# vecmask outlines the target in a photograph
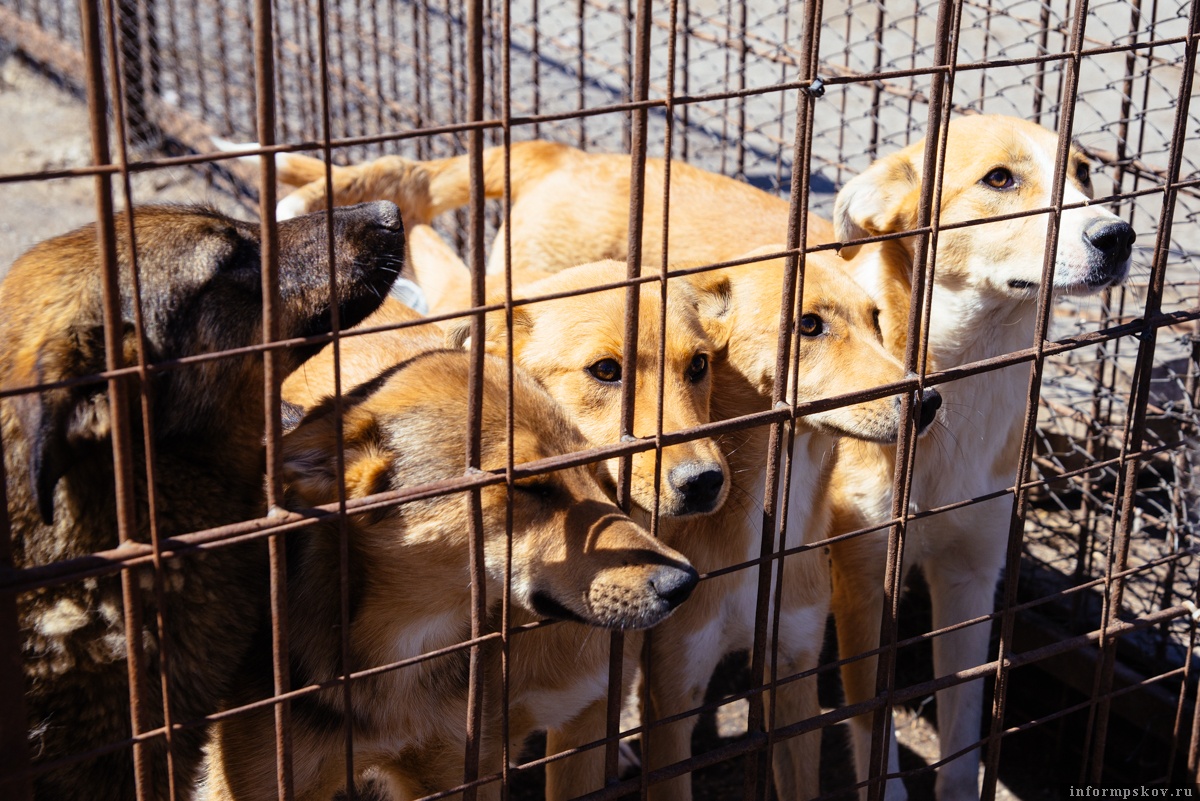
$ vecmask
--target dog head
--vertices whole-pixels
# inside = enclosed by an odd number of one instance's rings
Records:
[[[689,595],[698,578],[684,556],[664,546],[626,516],[606,497],[591,465],[518,479],[512,499],[512,598],[532,613],[608,627],[639,628],[656,624]],[[345,486],[350,498],[460,477],[466,472],[468,355],[458,350],[425,353],[349,393],[343,400]],[[420,559],[423,576],[453,575],[443,590],[466,592],[468,578],[469,503],[463,492],[356,515],[353,547],[379,571]],[[314,506],[336,500],[335,450],[337,445],[331,402],[315,408],[284,441],[285,478],[293,501]],[[520,370],[515,370],[512,392],[514,406],[513,457],[515,465],[587,448],[586,441],[553,400]],[[503,470],[507,462],[507,369],[502,361],[486,356],[482,385],[481,469]],[[491,599],[502,590],[506,559],[507,492],[503,484],[481,490],[484,554]]]
[[[135,210],[133,232],[145,343],[136,338],[131,239],[125,215],[115,217],[120,320],[125,364],[136,362],[138,349],[144,345],[147,364],[186,359],[219,351],[247,348],[263,341],[259,227],[203,208],[146,207]],[[0,386],[11,388],[66,381],[102,372],[106,366],[102,303],[103,271],[94,224],[37,245],[16,261],[0,288],[0,335],[6,344],[0,364]],[[190,440],[240,443],[228,456],[261,449],[263,358],[258,352],[198,361],[153,373],[153,425],[157,442]],[[27,447],[31,498],[45,523],[52,520],[56,484],[87,449],[107,445],[111,424],[105,383],[92,381],[13,397],[8,403]],[[399,215],[392,204],[377,202],[336,212],[333,232],[341,325],[354,325],[378,306],[397,272],[405,244]],[[281,340],[329,332],[333,309],[327,271],[328,238],[324,217],[317,215],[279,225],[279,305],[274,312]],[[279,364],[285,375],[321,348],[318,344],[280,351]]]
[[[879,324],[879,310],[871,298],[841,269],[835,256],[815,252],[807,256],[803,279],[802,309],[795,317],[799,346],[797,369],[790,370],[786,397],[801,403],[864,390],[905,379],[906,374],[900,362],[884,346]],[[726,365],[763,398],[770,398],[775,382],[782,288],[785,260],[769,259],[692,277],[704,292],[706,282],[721,280],[728,282],[730,293],[725,324],[730,332]],[[895,442],[902,421],[900,397],[891,396],[806,415],[799,421],[828,434],[884,443]],[[941,401],[938,391],[928,388],[923,395],[918,429],[923,432],[934,420]],[[779,252],[783,246],[770,246],[754,251],[750,256]]]
[[[949,127],[941,201],[940,225],[995,218],[1050,206],[1058,135],[1038,125],[1017,118],[978,114],[953,120]],[[938,236],[936,279],[940,286],[970,290],[983,297],[1024,300],[1035,297],[1040,285],[1049,213],[1005,219],[943,231]],[[925,173],[923,140],[878,161],[843,187],[835,202],[835,228],[841,241],[915,229],[922,178]],[[1062,212],[1052,288],[1055,293],[1085,294],[1122,282],[1128,272],[1135,234],[1132,228],[1105,208],[1085,206]],[[1073,146],[1067,160],[1063,204],[1082,203],[1093,197],[1089,161]],[[905,248],[911,265],[911,238],[888,246]],[[843,248],[843,256],[852,257],[857,247]]]
[[[565,408],[590,442],[600,445],[619,441],[622,387],[626,371],[623,365],[625,290],[613,289],[524,305],[514,308],[513,351],[516,362],[534,376]],[[718,300],[723,287],[715,287],[705,296],[685,281],[670,281],[667,301],[664,367],[659,364],[661,299],[658,283],[642,285],[640,297],[633,435],[643,437],[656,434],[659,381],[663,384],[662,429],[665,434],[708,422],[712,384],[710,364],[722,345],[702,323],[700,307]],[[662,450],[659,512],[670,517],[712,512],[721,506],[728,488],[728,468],[716,443],[706,438],[671,445]],[[532,297],[587,288],[624,279],[626,265],[608,260],[569,269],[523,287],[522,295]],[[633,456],[632,498],[642,509],[653,509],[655,501],[655,453],[651,449]],[[487,350],[501,357],[507,353],[507,337],[503,313],[494,313],[487,320]],[[463,344],[470,330],[465,321],[449,332],[450,344]],[[618,475],[616,458],[602,465],[607,482],[614,486]]]

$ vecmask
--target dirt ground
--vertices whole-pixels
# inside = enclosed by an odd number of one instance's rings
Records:
[[[91,163],[92,146],[86,105],[81,99],[32,67],[17,55],[0,50],[0,177],[85,167]],[[90,176],[4,182],[0,218],[0,278],[18,255],[37,242],[95,220],[96,214],[96,180]],[[135,204],[161,202],[209,204],[236,216],[246,217],[246,213],[225,194],[212,188],[193,170],[172,167],[133,175],[130,183]],[[113,199],[117,208],[126,206],[121,181],[114,181]]]

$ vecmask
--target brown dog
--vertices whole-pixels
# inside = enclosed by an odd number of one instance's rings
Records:
[[[43,565],[118,546],[111,433],[114,415],[102,380],[38,392],[36,386],[88,376],[105,370],[101,306],[101,275],[95,227],[90,226],[37,245],[18,259],[0,287],[0,388],[32,390],[0,400],[8,509],[18,567]],[[134,332],[126,217],[116,220],[125,360],[132,363],[140,346],[149,364],[257,344],[262,339],[259,228],[204,209],[146,207],[136,211],[135,227],[145,340],[139,344]],[[251,352],[153,372],[148,391],[154,454],[154,485],[157,532],[166,537],[263,516],[263,356]],[[132,734],[121,580],[109,575],[29,592],[17,600],[23,636],[30,740],[35,766],[124,741]],[[167,694],[173,723],[192,721],[215,711],[250,643],[267,574],[262,546],[217,547],[164,562],[162,607],[155,603],[151,568],[138,569],[134,585],[142,587],[140,614],[145,670],[142,731],[163,726],[162,665],[168,659]],[[395,205],[380,202],[336,212],[334,230],[341,321],[352,325],[376,308],[398,270],[404,251],[403,227]],[[327,252],[325,219],[315,216],[279,225],[280,336],[290,338],[328,332],[331,310],[328,283],[321,265]],[[128,745],[85,760],[66,763],[35,776],[35,795],[45,799],[127,799],[135,796],[133,762]],[[164,737],[151,737],[144,743],[149,798],[190,797],[206,729],[193,726],[172,731],[172,776]],[[150,525],[140,403],[129,403],[134,433],[135,540],[148,541]],[[317,350],[316,346],[279,351],[281,368],[289,372]]]
[[[547,616],[573,621],[514,635],[510,659],[510,734],[516,747],[535,728],[556,728],[592,698],[594,677],[575,668],[608,639],[579,624],[636,629],[655,624],[686,598],[697,578],[684,558],[653,539],[609,502],[590,467],[577,467],[517,480],[511,500],[501,484],[482,490],[487,598],[497,616],[506,564],[506,504],[512,500],[512,623],[519,625]],[[468,506],[465,494],[458,493],[353,516],[350,523],[352,603],[350,631],[352,671],[390,663],[455,644],[469,637]],[[343,342],[342,378],[350,383],[373,369],[381,352],[409,359],[343,396],[346,490],[350,498],[463,476],[465,468],[468,356],[460,351],[427,351],[427,334],[408,329],[350,339]],[[355,772],[375,768],[386,780],[394,799],[410,798],[452,788],[463,781],[468,652],[458,652],[354,681],[353,714]],[[291,541],[289,591],[294,688],[339,676],[338,527],[332,524],[314,527]],[[268,707],[220,722],[211,752],[208,788],[212,799],[276,798],[272,712]],[[344,781],[344,712],[338,688],[294,700],[292,728],[297,799],[326,801]],[[336,500],[334,415],[331,400],[314,408],[284,442],[289,501],[301,507]],[[512,389],[514,406],[513,459],[518,464],[586,448],[586,442],[545,392],[517,369]],[[483,376],[482,469],[502,470],[507,460],[507,370],[501,361],[487,356]],[[500,771],[498,653],[486,650],[481,777]],[[303,398],[333,381],[328,355],[284,387],[289,398]],[[269,664],[249,675],[239,702],[270,694]],[[367,324],[413,319],[412,312],[391,303]],[[500,797],[494,780],[480,788],[480,798]]]

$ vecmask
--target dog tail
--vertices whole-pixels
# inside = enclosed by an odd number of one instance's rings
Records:
[[[320,159],[295,153],[275,153],[275,163],[278,181],[288,186],[299,187],[324,178],[325,172],[325,163]],[[261,156],[253,152],[259,150],[262,146],[257,142],[242,143],[214,136],[210,139],[218,151],[236,153],[240,152],[248,154],[240,157],[240,160],[257,165]],[[334,166],[334,172],[342,168]]]
[[[390,200],[399,206],[406,225],[427,224],[442,213],[466,205],[470,198],[470,157],[463,155],[444,159],[417,161],[397,156],[388,156],[348,167],[335,167],[333,171],[333,205],[340,206],[375,200]],[[279,181],[301,187],[278,203],[276,216],[280,220],[326,208],[325,162],[294,154],[277,154]],[[509,161],[514,202],[522,191],[551,171],[574,150],[568,146],[549,142],[533,141],[511,145]],[[494,146],[485,150],[483,156],[484,197],[488,199],[502,198],[504,193],[505,150]]]

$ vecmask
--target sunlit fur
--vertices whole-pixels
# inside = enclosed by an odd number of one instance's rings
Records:
[[[928,347],[928,371],[947,369],[1031,346],[1049,215],[1043,214],[944,231],[938,235]],[[939,385],[944,397],[943,424],[917,445],[910,508],[927,509],[1009,488],[1014,482],[1029,373],[1028,365],[1018,365]],[[1031,123],[1008,117],[973,116],[950,122],[940,217],[941,225],[1050,206],[1057,134]],[[1012,497],[1005,496],[909,523],[905,543],[905,568],[920,564],[931,589],[934,628],[989,614],[1009,531]],[[841,239],[900,232],[916,226],[923,165],[924,140],[877,162],[845,186],[837,196],[835,226]],[[833,545],[834,604],[841,654],[847,658],[876,648],[881,616],[887,529]],[[846,440],[841,447],[833,482],[836,534],[874,525],[891,517],[894,448]],[[904,354],[916,238],[906,238],[864,247],[847,266],[879,302],[884,338],[895,355]],[[1106,208],[1087,206],[1063,212],[1053,278],[1054,293],[1087,293],[1124,280],[1129,261],[1104,265],[1083,238],[1090,225],[1118,221]],[[977,741],[983,686],[975,681],[938,693],[938,732],[943,759]],[[987,661],[988,626],[978,625],[934,639],[934,672],[940,677]],[[939,768],[937,791],[940,799],[977,798],[978,750]],[[849,703],[875,695],[875,659],[863,659],[845,666],[842,676]],[[1073,147],[1067,165],[1064,204],[1086,200],[1091,188],[1078,180],[1077,168],[1087,160]],[[851,724],[860,780],[867,776],[871,719],[866,715]],[[999,191],[982,180],[996,167],[1011,171],[1014,186]],[[888,798],[903,797],[904,787],[896,780],[887,787]],[[889,750],[893,771],[897,749],[894,739]]]
[[[631,164],[627,154],[587,153],[559,143],[532,141],[511,144],[510,157],[512,213],[510,218],[513,270],[555,270],[603,259],[627,259]],[[749,185],[675,161],[670,163],[669,250],[671,262],[706,260],[712,262],[732,259],[757,245],[786,240],[789,202]],[[387,199],[398,203],[410,228],[467,203],[469,196],[468,156],[420,162],[388,155],[377,160],[332,169],[334,206],[347,205],[367,199]],[[277,154],[278,181],[300,188],[280,201],[278,212],[282,218],[326,208],[324,162],[297,154]],[[664,160],[648,157],[645,167],[642,248],[643,264],[658,265],[662,260]],[[501,147],[484,150],[484,191],[487,198],[501,198],[504,193],[505,154]],[[814,215],[809,217],[810,237],[815,241],[833,241],[830,223]],[[495,247],[486,271],[496,274],[504,272],[504,248]],[[504,242],[503,226],[495,242]]]
[[[512,550],[506,536],[507,493],[502,483],[481,490],[487,630],[497,627],[507,570],[511,570],[511,624],[528,623],[550,614],[574,620],[514,636],[509,659],[510,735],[516,749],[532,730],[560,726],[590,702],[596,691],[573,668],[609,639],[590,626],[636,628],[658,623],[675,605],[656,589],[666,579],[696,580],[687,562],[621,513],[603,491],[592,469],[584,465],[521,481],[512,497]],[[471,629],[469,496],[462,492],[353,515],[347,524],[350,556],[350,669],[359,670],[412,657],[468,639]],[[427,349],[426,330],[344,341],[341,379],[350,386],[374,372],[382,349],[406,360],[341,400],[346,495],[351,499],[463,476],[466,466],[468,353]],[[397,801],[451,788],[462,782],[468,683],[466,649],[444,657],[355,680],[352,696],[355,772],[376,769]],[[339,526],[333,522],[290,535],[288,592],[293,688],[333,678],[341,672]],[[273,712],[267,707],[222,721],[211,748],[207,791],[211,800],[276,798]],[[345,782],[345,713],[340,687],[292,701],[292,735],[296,798],[326,801]],[[328,399],[311,410],[283,444],[289,504],[299,508],[337,501],[335,405]],[[513,460],[519,464],[586,448],[584,439],[546,392],[517,369],[512,389],[514,405]],[[507,367],[496,358],[484,358],[481,469],[503,469],[507,459]],[[501,770],[499,652],[494,641],[482,650],[484,683],[481,776]],[[289,382],[284,396],[303,397],[332,378],[331,359]],[[237,704],[271,694],[269,663],[250,667]],[[406,320],[406,311],[391,304],[367,323]],[[480,788],[480,798],[499,798],[497,782]]]
[[[673,297],[691,295],[706,336],[678,322],[668,322],[668,353],[688,343],[708,342],[714,353],[711,419],[720,420],[769,409],[774,382],[784,263],[777,259],[693,276],[691,293],[682,293],[682,279],[672,279]],[[805,270],[803,313],[821,316],[821,335],[801,338],[799,370],[790,377],[788,397],[804,402],[902,380],[905,372],[880,342],[873,301],[842,271],[840,258],[810,255]],[[749,647],[752,640],[756,589],[755,571],[745,570],[702,582],[689,601],[651,634],[654,667],[649,673],[648,702],[660,718],[697,706],[722,655]],[[659,535],[707,573],[758,556],[768,430],[760,427],[720,436],[717,443],[729,466],[730,496],[718,512],[700,517],[659,519]],[[536,315],[540,304],[550,309],[544,317],[515,319],[514,355],[544,380],[577,420],[595,413],[580,402],[582,365],[594,354],[573,352],[622,330],[623,291],[614,291],[603,313],[595,294],[516,308]],[[900,421],[898,399],[892,396],[802,418],[796,426],[787,545],[817,542],[824,537],[829,516],[823,500],[833,446],[840,435],[894,442]],[[786,559],[780,635],[780,676],[816,667],[829,603],[828,556],[819,548]],[[816,794],[819,734],[788,739],[776,753],[776,779],[782,798]],[[603,782],[603,751],[596,749],[547,765],[548,798],[566,798],[600,788]],[[643,735],[649,769],[688,757],[694,717]],[[601,696],[567,727],[550,732],[547,751],[554,753],[592,742],[605,734],[605,708]],[[524,297],[613,280],[624,274],[624,265],[596,265],[564,271],[551,279],[518,286],[517,296]],[[819,713],[814,679],[790,682],[775,700],[781,726]],[[419,277],[439,268],[465,273],[463,266],[435,237],[413,238],[413,267]],[[642,293],[652,313],[643,312],[641,330],[657,351],[657,285]],[[653,785],[654,798],[690,798],[689,777]],[[488,340],[503,343],[501,314],[489,320]],[[593,664],[597,693],[604,687],[604,664]],[[636,638],[626,637],[626,654],[636,654],[641,646]]]

